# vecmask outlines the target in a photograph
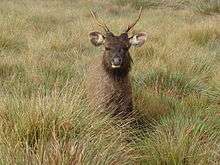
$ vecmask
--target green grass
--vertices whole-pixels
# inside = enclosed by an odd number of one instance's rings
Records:
[[[196,1],[186,0],[182,1],[174,0],[165,1],[161,0],[143,0],[127,1],[123,0],[101,1],[74,1],[66,0],[54,1],[50,0],[42,1],[25,0],[21,1],[12,0],[0,2],[0,164],[140,164],[181,164],[218,164],[220,157],[220,58],[219,1]],[[131,74],[135,115],[134,120],[122,121],[101,114],[99,108],[94,108],[89,102],[86,95],[85,86],[86,77],[89,73],[88,66],[95,57],[101,54],[101,50],[93,47],[88,38],[88,33],[93,30],[100,31],[89,14],[89,9],[95,9],[117,35],[128,25],[136,15],[140,6],[144,6],[143,15],[135,30],[148,32],[149,36],[145,44],[140,48],[130,50],[134,62]],[[131,123],[135,123],[139,126],[130,127]]]

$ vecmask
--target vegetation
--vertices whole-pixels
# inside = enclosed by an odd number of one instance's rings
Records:
[[[55,1],[51,0],[43,1],[25,0],[21,1],[11,0],[2,0],[0,4],[0,164],[156,164],[219,164],[220,160],[220,30],[220,5],[218,0],[201,0],[195,1],[187,0],[181,1],[175,0],[163,1],[140,0],[134,1],[115,0],[109,1],[63,0]],[[143,47],[131,50],[134,63],[131,74],[136,115],[133,120],[123,121],[99,114],[100,110],[89,104],[86,96],[85,83],[87,72],[87,67],[94,57],[101,55],[101,51],[93,47],[88,40],[88,33],[93,30],[98,30],[89,13],[89,9],[97,10],[114,32],[118,33],[122,31],[136,15],[138,6],[144,6],[143,15],[140,22],[136,26],[136,31],[146,31],[149,35],[147,42]],[[130,123],[139,123],[139,127],[130,127]]]

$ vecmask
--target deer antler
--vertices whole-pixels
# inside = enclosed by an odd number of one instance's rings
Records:
[[[128,33],[136,24],[140,19],[142,12],[142,7],[140,7],[139,14],[137,18],[134,23],[130,24],[127,28],[125,32],[126,33]]]
[[[96,13],[95,15],[95,11],[94,13],[91,9],[90,12],[92,16],[98,25],[103,28],[106,32],[110,32],[109,28],[107,26],[103,21],[103,20],[97,18]]]

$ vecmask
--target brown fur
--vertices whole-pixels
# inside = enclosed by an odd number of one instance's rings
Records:
[[[105,68],[103,61],[104,56],[96,59],[90,66],[88,72],[89,72],[87,82],[87,88],[88,96],[92,104],[96,107],[98,107],[105,112],[108,112],[114,115],[119,115],[123,117],[127,117],[131,114],[132,110],[132,90],[128,72],[122,76],[121,75],[113,74],[109,73]]]

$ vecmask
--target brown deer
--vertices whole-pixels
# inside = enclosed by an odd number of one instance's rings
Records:
[[[115,116],[116,115],[121,117],[126,118],[131,115],[133,107],[132,100],[132,90],[129,76],[129,72],[131,69],[132,59],[129,50],[131,46],[139,46],[143,45],[146,39],[146,33],[140,33],[133,35],[129,37],[128,33],[136,24],[139,20],[142,12],[142,8],[141,8],[138,16],[134,23],[130,24],[127,28],[121,35],[117,36],[113,34],[102,20],[97,17],[93,11],[91,11],[92,16],[99,26],[105,30],[105,33],[103,34],[99,32],[93,32],[89,33],[89,37],[92,44],[96,46],[103,46],[104,50],[103,55],[92,62],[89,69],[89,73],[87,81],[87,87],[88,95],[94,106],[99,107],[101,110],[109,112]]]

